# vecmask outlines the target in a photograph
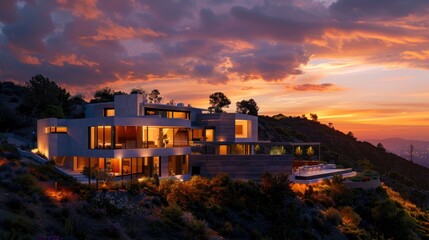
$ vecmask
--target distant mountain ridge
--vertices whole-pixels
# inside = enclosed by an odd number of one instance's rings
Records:
[[[410,140],[399,138],[388,138],[384,139],[371,139],[365,140],[375,145],[382,143],[386,150],[404,158],[410,160],[411,156],[410,151],[410,145],[413,144],[413,162],[429,168],[429,141],[415,140]]]

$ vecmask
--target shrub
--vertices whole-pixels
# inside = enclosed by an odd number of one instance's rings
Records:
[[[324,213],[328,221],[332,223],[334,226],[338,225],[341,221],[341,215],[340,211],[332,207],[329,207]]]
[[[6,207],[7,205],[8,209],[15,213],[19,213],[23,211],[24,210],[24,206],[23,201],[20,197],[15,196],[11,196],[6,202]]]
[[[112,192],[106,191],[104,192],[97,192],[92,200],[94,204],[98,207],[105,209],[108,214],[113,215],[125,214],[129,212],[129,211],[132,206],[129,202],[128,198],[123,194],[120,192]]]
[[[82,174],[86,176],[92,178],[90,179],[94,179],[95,175],[95,167],[88,168],[86,165],[84,168],[83,166]]]
[[[375,222],[376,227],[383,233],[386,238],[409,239],[418,239],[415,232],[416,228],[416,223],[414,219],[403,209],[395,202],[389,199],[387,199],[380,202],[373,208],[372,215]]]
[[[141,184],[136,180],[131,180],[128,184],[126,189],[128,193],[130,193],[132,195],[138,195],[140,192],[141,188]]]
[[[1,225],[3,229],[3,231],[7,232],[7,231],[18,234],[21,238],[26,238],[25,236],[34,234],[37,230],[37,226],[31,221],[28,218],[17,215],[8,215],[1,221]]]
[[[353,208],[349,206],[347,206],[340,209],[341,217],[342,224],[347,226],[353,229],[357,229],[359,226],[361,219],[361,218],[358,214],[354,212]]]
[[[181,208],[178,206],[174,204],[162,208],[161,210],[162,218],[166,221],[170,221],[175,223],[179,223],[183,221],[182,220],[181,217],[183,216],[183,212]]]

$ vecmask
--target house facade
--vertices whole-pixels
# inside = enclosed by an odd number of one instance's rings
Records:
[[[255,144],[258,140],[258,119],[254,116],[232,113],[212,114],[206,113],[201,109],[181,104],[174,105],[168,105],[147,103],[141,94],[132,94],[128,95],[116,95],[113,102],[87,104],[85,118],[79,119],[61,119],[51,118],[39,120],[37,126],[37,136],[38,150],[48,158],[54,160],[57,165],[75,171],[81,172],[85,169],[102,169],[117,178],[137,178],[156,175],[164,177],[187,174],[192,170],[190,159],[191,154],[208,154],[213,156],[222,155],[253,155],[255,150]]]

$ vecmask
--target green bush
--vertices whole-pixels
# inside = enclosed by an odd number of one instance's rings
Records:
[[[378,230],[382,232],[386,238],[409,239],[418,239],[416,232],[416,223],[414,219],[403,209],[395,202],[389,199],[387,199],[377,203],[374,209],[373,207],[372,216],[376,226]]]
[[[332,207],[329,207],[324,213],[328,221],[332,223],[335,227],[336,226],[341,222],[341,216],[340,212],[336,209]]]

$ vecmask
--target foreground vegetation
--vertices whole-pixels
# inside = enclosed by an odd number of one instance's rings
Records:
[[[194,177],[188,182],[161,180],[160,184],[150,178],[120,183],[113,183],[101,190],[89,189],[58,173],[52,165],[35,165],[16,160],[8,160],[2,159],[0,165],[0,239],[192,239],[214,239],[222,237],[229,239],[394,239],[416,239],[429,237],[429,214],[403,199],[395,192],[387,187],[370,190],[359,190],[347,188],[340,177],[313,187],[290,185],[285,175],[264,174],[259,182],[233,180],[227,175],[219,175],[212,179]]]

